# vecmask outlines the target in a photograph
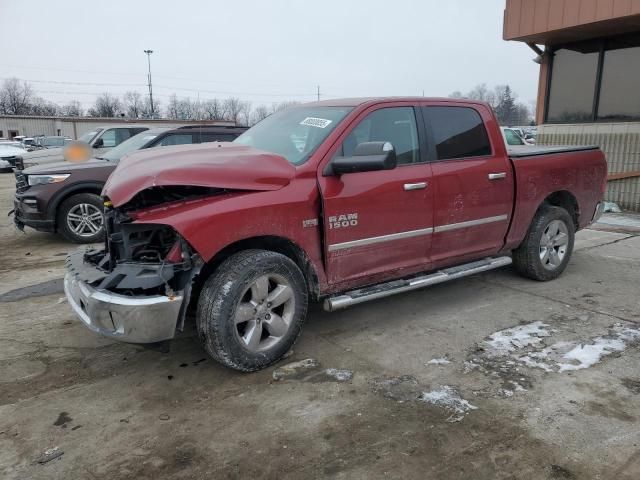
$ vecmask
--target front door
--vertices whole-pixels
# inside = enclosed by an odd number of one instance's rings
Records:
[[[427,268],[432,228],[432,196],[430,187],[431,167],[426,161],[426,153],[420,148],[423,138],[413,106],[391,106],[365,111],[346,135],[333,156],[351,156],[359,143],[374,141],[391,142],[396,152],[398,166],[391,170],[353,173],[339,176],[320,176],[319,181],[323,200],[326,270],[330,284],[353,282],[366,277],[370,284],[384,277],[398,276],[408,270],[423,270]]]
[[[485,126],[485,122],[495,122],[489,110],[482,107],[475,108],[456,106],[426,106],[423,111],[429,135],[429,143],[434,150],[432,166],[434,203],[434,232],[432,242],[431,259],[436,267],[480,256],[495,254],[503,246],[513,206],[514,186],[513,174],[505,151],[504,142],[500,135],[490,139]]]

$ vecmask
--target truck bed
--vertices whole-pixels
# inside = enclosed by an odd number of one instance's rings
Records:
[[[593,150],[600,148],[594,145],[592,146],[549,146],[523,145],[521,146],[508,146],[507,151],[508,155],[513,158],[562,153]]]

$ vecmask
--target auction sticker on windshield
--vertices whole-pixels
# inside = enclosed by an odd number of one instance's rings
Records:
[[[313,117],[306,117],[301,123],[300,121],[300,125],[306,125],[321,128],[326,128],[331,122],[332,124],[332,120],[325,119]]]

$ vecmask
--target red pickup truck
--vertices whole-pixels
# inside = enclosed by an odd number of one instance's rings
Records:
[[[135,153],[120,163],[104,187],[106,237],[104,250],[81,251],[68,257],[65,290],[72,309],[89,328],[108,337],[138,344],[170,341],[193,315],[206,352],[226,366],[252,372],[272,364],[289,350],[301,332],[309,301],[322,301],[329,311],[512,264],[524,276],[541,281],[554,279],[564,271],[572,252],[575,232],[589,225],[601,212],[607,171],[604,155],[597,147],[524,147],[508,151],[491,107],[481,102],[417,97],[333,100],[301,105],[270,116],[230,143],[154,149]]]

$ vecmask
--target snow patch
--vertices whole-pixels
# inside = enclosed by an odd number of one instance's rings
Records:
[[[439,357],[441,358],[434,358],[428,361],[425,365],[443,365],[450,364],[451,362],[448,358],[444,357]]]
[[[616,323],[611,328],[608,335],[600,336],[590,339],[585,342],[565,341],[560,341],[536,351],[532,351],[523,356],[515,356],[518,361],[528,367],[541,369],[547,372],[562,372],[579,370],[589,368],[598,363],[606,356],[625,351],[629,344],[640,341],[640,330],[623,326],[621,323]],[[513,351],[506,352],[513,357]]]
[[[543,338],[551,336],[552,330],[548,329],[549,325],[539,321],[502,330],[490,335],[484,343],[488,346],[489,353],[495,355],[506,355],[516,350],[528,347],[534,347],[540,344]]]
[[[325,369],[325,374],[335,379],[340,382],[344,382],[352,380],[353,376],[353,372],[349,370],[332,368]]]
[[[443,407],[450,415],[447,419],[448,422],[460,422],[468,412],[477,409],[477,407],[461,397],[459,393],[454,388],[445,385],[439,389],[421,393],[419,398],[420,400],[433,405]]]

